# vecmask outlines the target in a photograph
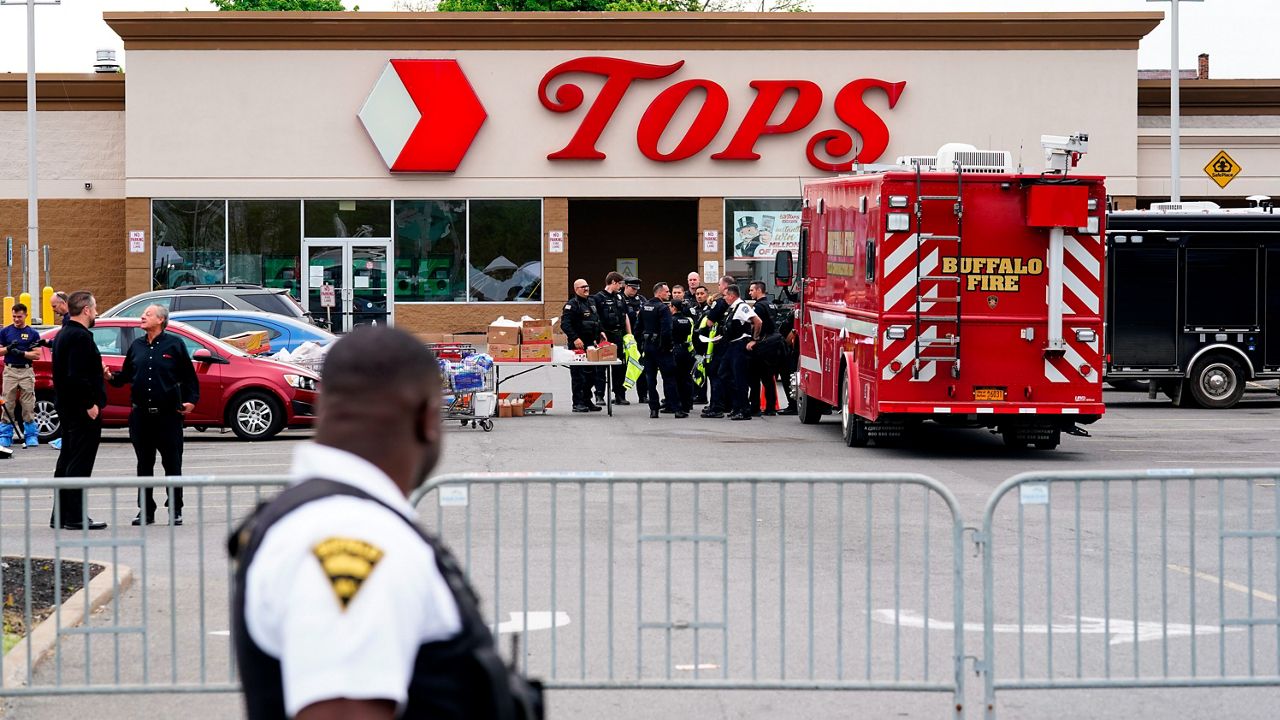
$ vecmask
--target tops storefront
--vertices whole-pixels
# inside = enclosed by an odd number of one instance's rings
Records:
[[[557,314],[575,276],[597,285],[614,268],[640,276],[644,282],[684,283],[688,271],[762,278],[776,249],[795,245],[801,180],[910,154],[930,154],[947,141],[1009,151],[1030,170],[1041,166],[1039,135],[1089,131],[1092,146],[1080,169],[1107,177],[1112,196],[1138,196],[1137,42],[1160,22],[1159,13],[1029,14],[921,14],[201,13],[105,13],[127,50],[124,122],[123,216],[137,252],[125,252],[125,293],[188,283],[242,282],[289,288],[318,311],[321,285],[332,285],[345,323],[387,320],[417,331],[479,328],[498,315]]]

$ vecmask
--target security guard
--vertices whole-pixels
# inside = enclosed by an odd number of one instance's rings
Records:
[[[593,347],[605,338],[600,322],[596,306],[589,294],[589,286],[585,279],[576,279],[573,285],[573,294],[564,307],[561,320],[561,326],[567,338],[569,350],[584,350],[589,347]],[[595,367],[570,367],[573,412],[601,411],[601,407],[591,402],[591,389],[595,379]]]
[[[542,716],[541,692],[505,666],[461,568],[440,541],[417,527],[417,511],[406,499],[427,477],[439,459],[441,444],[441,391],[436,358],[412,335],[387,327],[361,326],[334,345],[326,358],[315,440],[299,447],[292,466],[293,484],[254,513],[233,535],[228,545],[236,564],[231,629],[249,720],[296,718],[410,718],[536,720]]]
[[[694,334],[694,320],[687,302],[673,299],[671,306],[672,320],[672,341],[674,353],[676,384],[681,411],[687,414],[692,408],[694,397],[693,371],[695,364],[695,357],[692,342]]]
[[[657,390],[658,372],[662,374],[664,399],[677,418],[684,418],[688,416],[680,401],[675,379],[676,370],[673,343],[671,310],[668,306],[669,290],[666,283],[658,282],[653,289],[655,297],[642,305],[638,313],[638,341],[642,350],[642,361],[649,390],[648,397],[651,418],[659,418],[659,402]]]
[[[635,331],[638,327],[638,315],[640,309],[648,300],[638,292],[641,285],[641,279],[634,277],[626,277],[623,292],[623,297],[627,312],[630,326]],[[647,402],[649,388],[646,375],[642,374],[635,385],[639,398],[639,402],[643,404]],[[642,354],[644,353],[643,345],[637,337],[637,343]]]
[[[776,377],[771,362],[757,354],[752,354],[750,361],[751,384],[748,403],[753,414],[760,414],[761,388],[764,392],[765,408],[763,412],[764,416],[776,416],[778,403]],[[764,282],[754,281],[749,284],[749,296],[754,301],[753,310],[761,320],[760,339],[766,339],[775,334],[776,326],[773,307]]]
[[[181,338],[167,332],[169,312],[164,305],[147,306],[140,319],[140,328],[144,334],[132,341],[119,374],[104,369],[104,378],[117,388],[131,383],[131,410],[129,418],[129,436],[136,455],[138,476],[149,477],[153,474],[157,451],[167,477],[182,476],[184,417],[192,412],[199,400],[199,384],[192,361]],[[153,495],[153,487],[140,488],[138,502],[139,512],[132,525],[154,524],[157,507]],[[183,525],[183,488],[173,487],[167,491],[171,525]]]
[[[38,430],[35,420],[35,372],[31,364],[41,356],[37,347],[40,342],[40,334],[26,323],[28,310],[24,303],[15,303],[11,309],[13,323],[0,330],[0,350],[4,355],[2,384],[3,402],[11,414],[12,425],[0,418],[0,447],[7,448],[11,447],[15,427],[19,430],[19,443],[25,442],[25,447],[34,448],[38,446]],[[18,425],[20,418],[23,425]]]
[[[631,333],[631,326],[622,292],[624,278],[620,273],[613,271],[606,275],[604,289],[595,293],[592,297],[599,315],[602,329],[608,341],[616,346],[621,353],[623,342],[623,336]],[[619,364],[608,368],[596,368],[596,375],[594,383],[596,404],[603,403],[606,384],[606,372],[612,373],[612,388],[615,396],[613,405],[629,405],[624,391],[625,365]]]

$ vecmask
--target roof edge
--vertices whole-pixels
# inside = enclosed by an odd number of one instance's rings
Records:
[[[38,111],[85,111],[90,110],[123,111],[125,107],[125,75],[121,73],[38,73],[36,79],[36,98]],[[0,73],[0,111],[26,110],[26,73]]]

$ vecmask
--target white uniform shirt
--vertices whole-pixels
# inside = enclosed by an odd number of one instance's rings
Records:
[[[282,518],[268,530],[246,574],[245,619],[249,635],[262,650],[281,662],[286,713],[291,717],[310,704],[339,698],[394,700],[403,711],[416,655],[421,644],[453,637],[462,629],[458,608],[435,562],[433,551],[407,523],[381,504],[350,496],[337,496],[309,502]],[[366,460],[332,447],[307,442],[296,451],[292,472],[295,483],[315,478],[344,482],[377,498],[411,519],[417,514],[389,477]]]
[[[742,342],[750,340],[752,336],[752,320],[757,316],[753,308],[747,303],[740,299],[729,309],[730,323],[738,323],[745,327],[744,334],[736,339],[737,342]]]

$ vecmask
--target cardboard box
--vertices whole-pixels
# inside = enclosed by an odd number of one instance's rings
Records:
[[[509,400],[511,407],[511,417],[523,417],[525,413],[524,405],[522,400],[518,398],[514,398]]]
[[[595,348],[595,356],[589,359],[596,361],[614,361],[618,359],[618,346],[611,344],[603,344]]]
[[[490,344],[488,347],[488,354],[496,361],[517,361],[521,360],[521,349],[519,345],[511,344]]]
[[[552,344],[552,328],[548,325],[526,325],[521,328],[521,340],[522,344]]]
[[[552,346],[549,344],[543,344],[523,345],[519,346],[520,361],[537,362],[550,362],[552,355]]]
[[[520,342],[520,331],[518,327],[495,325],[491,325],[488,329],[486,335],[487,342],[490,346],[495,345],[518,345]]]
[[[508,418],[512,416],[512,404],[507,400],[503,400],[499,402],[498,409],[498,418]]]
[[[267,330],[247,331],[220,338],[225,342],[249,354],[259,354],[270,350]]]

